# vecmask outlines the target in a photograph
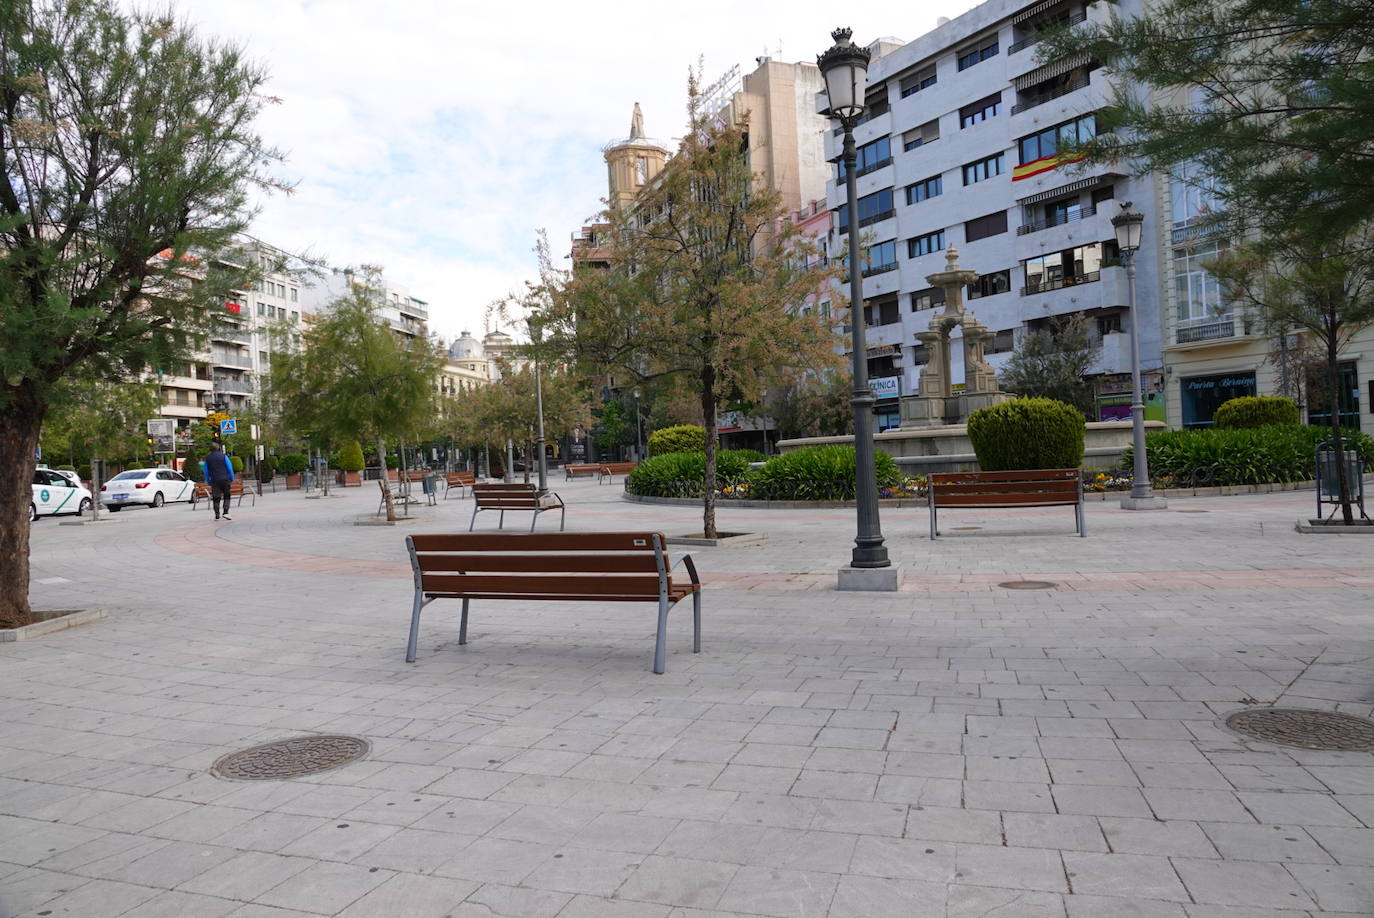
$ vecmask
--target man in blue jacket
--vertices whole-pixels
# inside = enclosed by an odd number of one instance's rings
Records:
[[[205,471],[205,479],[210,486],[212,503],[216,519],[230,520],[229,512],[230,496],[230,484],[235,478],[231,460],[217,440],[211,444],[210,451],[202,464]]]

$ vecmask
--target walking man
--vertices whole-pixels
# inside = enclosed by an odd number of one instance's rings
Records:
[[[229,512],[230,500],[230,484],[235,478],[231,460],[217,440],[211,444],[210,452],[203,463],[205,471],[205,479],[210,485],[212,503],[216,519],[230,520]]]

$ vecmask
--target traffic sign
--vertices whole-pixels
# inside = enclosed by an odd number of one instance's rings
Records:
[[[220,436],[233,435],[237,433],[236,424],[236,419],[230,418],[220,422]]]

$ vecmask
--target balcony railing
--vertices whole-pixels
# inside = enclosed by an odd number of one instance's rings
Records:
[[[212,331],[209,337],[213,340],[230,341],[244,343],[251,343],[252,337],[251,331],[235,328],[231,328],[226,327]]]
[[[1236,316],[1231,313],[1194,319],[1182,320],[1177,324],[1175,340],[1177,344],[1191,343],[1233,337],[1237,334]]]
[[[1046,91],[1029,96],[1023,101],[1019,102],[1011,107],[1010,113],[1014,115],[1062,97],[1081,89],[1088,87],[1090,83],[1089,77],[1085,75],[1068,84]]]
[[[867,277],[896,270],[898,266],[896,262],[886,263],[887,264],[872,265],[862,270],[862,276]]]
[[[1017,235],[1025,235],[1056,226],[1078,221],[1096,214],[1096,209],[1094,205],[1089,205],[1048,217],[1043,220],[1021,225],[1017,231]]]
[[[1008,48],[1007,53],[1014,54],[1039,42],[1047,30],[1043,30],[1011,44]],[[1067,26],[1072,26],[1086,21],[1087,15],[1085,11],[1069,17],[1062,25]]]
[[[209,362],[213,366],[232,367],[246,369],[251,369],[253,365],[250,356],[243,355],[213,354]]]
[[[1028,284],[1022,288],[1020,292],[1022,296],[1052,291],[1067,287],[1097,282],[1100,278],[1100,271],[1074,276],[1048,280],[1033,284]]]
[[[216,378],[214,381],[214,389],[218,392],[251,394],[255,391],[251,381],[225,378]]]

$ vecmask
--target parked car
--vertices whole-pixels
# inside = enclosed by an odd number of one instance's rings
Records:
[[[84,487],[84,483],[77,472],[70,470],[48,468],[47,471],[54,472],[70,481],[76,487]]]
[[[93,506],[92,496],[90,491],[57,472],[49,469],[36,469],[33,476],[32,493],[29,515],[31,521],[42,515],[83,514]]]
[[[117,512],[127,506],[144,505],[154,508],[161,507],[166,502],[191,501],[195,484],[180,473],[168,468],[130,470],[120,473],[101,486],[101,504],[112,512]]]

